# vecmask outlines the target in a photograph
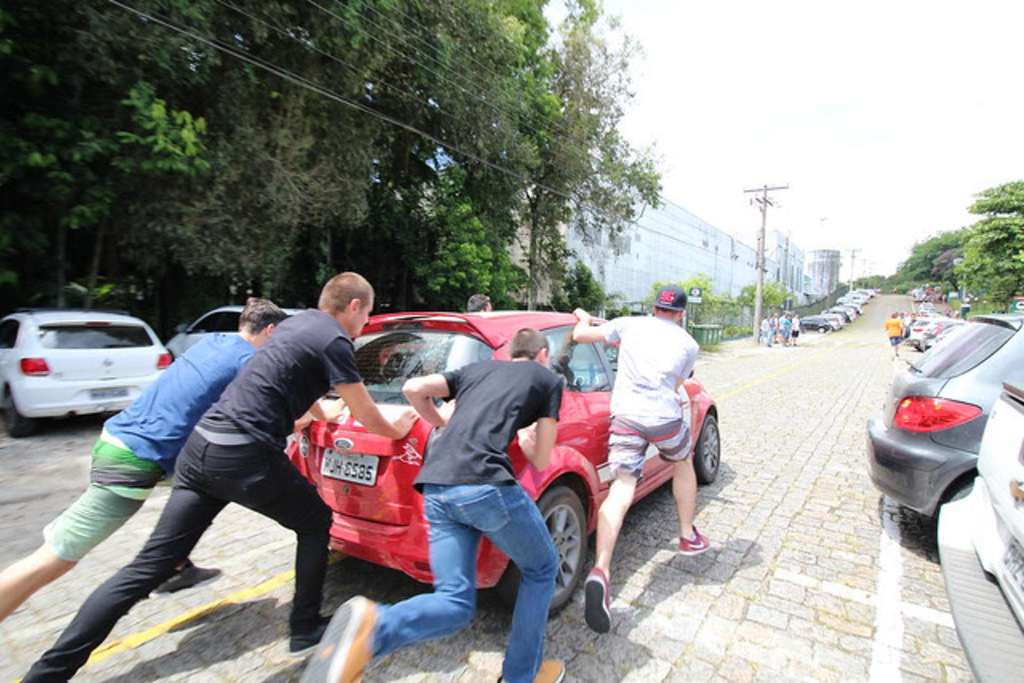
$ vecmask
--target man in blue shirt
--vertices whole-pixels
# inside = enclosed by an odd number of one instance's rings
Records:
[[[198,420],[268,337],[276,325],[288,315],[267,299],[250,298],[240,316],[238,335],[214,334],[188,350],[125,410],[107,420],[94,447],[89,486],[82,496],[44,529],[45,542],[37,551],[0,572],[0,622],[36,591],[71,570],[88,552],[107,538],[137,512],[158,482],[173,474],[177,456]],[[156,592],[173,592],[211,580],[220,574],[219,570],[198,568],[187,559]]]

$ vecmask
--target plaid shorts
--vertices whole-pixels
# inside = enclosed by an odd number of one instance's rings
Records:
[[[620,471],[625,471],[638,479],[642,479],[642,472],[648,444],[656,446],[659,455],[664,461],[673,462],[685,460],[689,455],[692,445],[689,428],[685,421],[681,418],[656,425],[645,425],[625,418],[613,416],[610,429],[608,461],[612,478],[616,477]]]

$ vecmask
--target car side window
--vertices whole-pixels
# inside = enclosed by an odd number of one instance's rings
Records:
[[[0,324],[0,349],[10,349],[14,347],[16,341],[19,328],[19,324],[17,320],[7,320]]]
[[[189,331],[191,333],[208,332],[206,333],[221,332],[237,332],[239,323],[240,313],[231,311],[223,311],[209,314],[195,323]]]
[[[565,379],[566,389],[573,392],[582,393],[611,390],[613,378],[609,374],[607,365],[602,361],[597,345],[593,343],[577,344],[571,340],[572,326],[566,326],[543,331],[549,343],[551,369]]]

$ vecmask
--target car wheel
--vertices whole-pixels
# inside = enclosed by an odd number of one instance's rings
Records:
[[[559,556],[559,561],[555,588],[550,607],[550,614],[555,614],[568,603],[582,578],[589,540],[586,525],[586,517],[583,506],[576,492],[565,486],[553,486],[546,491],[536,503],[547,526]],[[500,596],[509,607],[514,606],[520,581],[520,573],[514,563],[510,563],[496,586]]]
[[[976,472],[970,475],[961,477],[951,485],[944,493],[937,506],[934,514],[937,516],[942,506],[948,503],[964,499],[972,492],[976,477]]]
[[[720,435],[716,417],[709,413],[705,419],[695,448],[693,465],[698,483],[704,485],[713,483],[717,477],[720,463]]]
[[[18,412],[12,393],[9,389],[5,389],[3,398],[2,407],[3,420],[9,436],[16,438],[26,437],[34,433],[36,426],[36,420],[24,416]]]
[[[823,334],[827,332],[828,331],[827,329],[823,327],[819,327],[817,331],[821,334]]]

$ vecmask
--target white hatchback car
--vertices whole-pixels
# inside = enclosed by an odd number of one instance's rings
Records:
[[[1004,389],[988,420],[981,443],[977,466],[979,474],[968,497],[942,506],[939,519],[938,541],[941,564],[947,592],[958,635],[975,676],[979,681],[1020,680],[1020,664],[1024,657],[1024,529],[1024,388],[1004,384]]]
[[[0,320],[0,397],[4,422],[10,437],[28,436],[36,429],[36,419],[118,411],[128,406],[170,365],[172,358],[151,328],[140,319],[121,313],[92,310],[20,309]]]
[[[238,333],[240,315],[244,307],[240,305],[228,305],[213,309],[205,313],[189,325],[179,325],[176,329],[176,333],[166,344],[168,350],[176,358],[180,357],[186,350],[208,335],[214,333]],[[293,315],[304,309],[282,309],[289,315]]]

